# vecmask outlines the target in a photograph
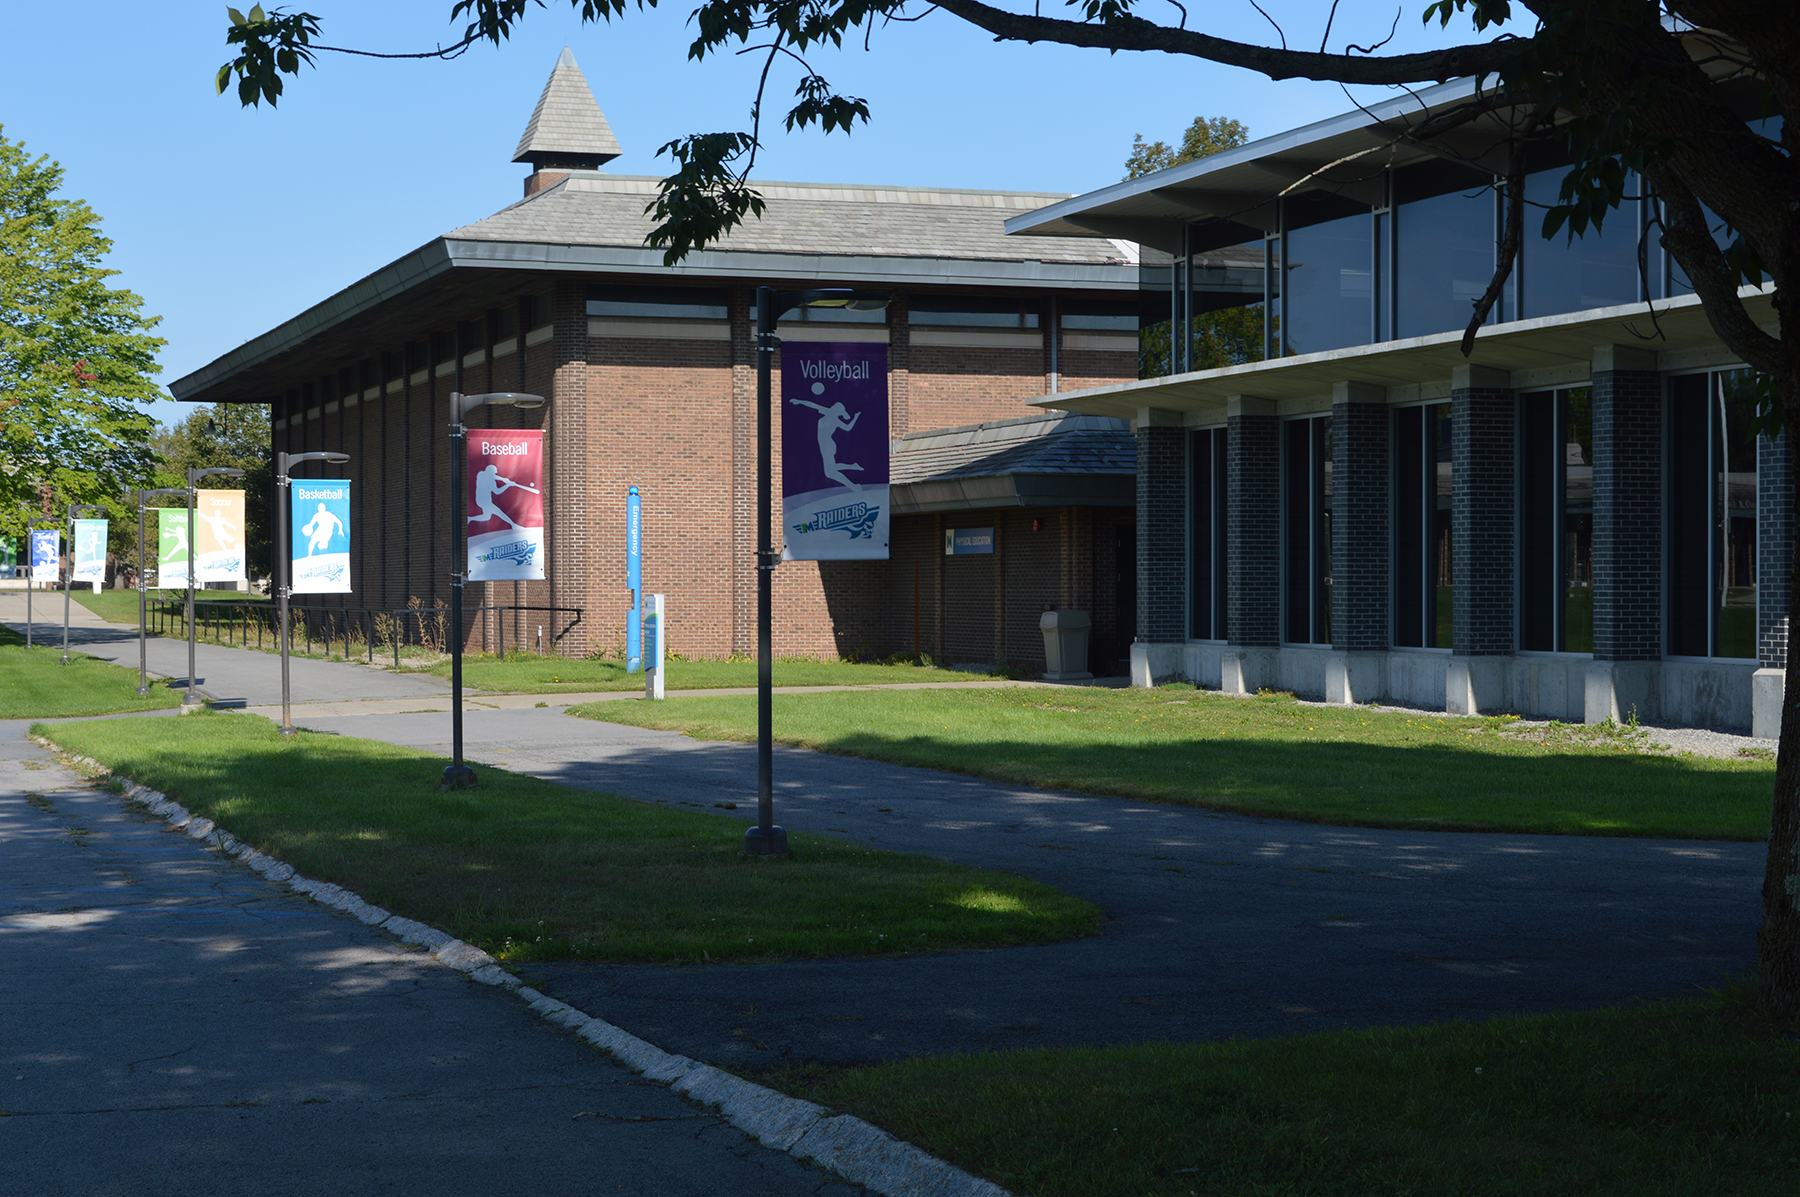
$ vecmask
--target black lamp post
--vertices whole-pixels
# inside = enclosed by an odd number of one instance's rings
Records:
[[[106,514],[108,509],[103,506],[93,505],[72,505],[69,509],[67,515],[69,526],[70,565],[64,576],[65,604],[62,653],[59,664],[67,665],[69,661],[69,642],[70,610],[75,548],[75,521],[83,517],[83,513],[95,513]]]
[[[526,409],[542,407],[547,402],[543,396],[528,393],[504,392],[468,395],[453,392],[450,396],[450,465],[449,474],[454,514],[450,538],[451,590],[452,723],[453,761],[443,772],[440,789],[472,788],[476,783],[474,771],[463,762],[462,661],[462,624],[463,590],[466,580],[466,563],[463,559],[467,523],[465,486],[463,481],[466,435],[465,416],[483,405],[510,406]]]
[[[196,541],[195,518],[197,497],[196,488],[199,479],[210,476],[242,477],[246,471],[232,467],[190,468],[186,470],[187,488],[187,592],[185,613],[188,633],[188,662],[189,666],[186,691],[183,703],[184,709],[196,706],[196,636],[195,627],[196,561]]]
[[[784,856],[788,854],[786,830],[773,824],[772,773],[772,574],[780,556],[773,546],[771,441],[772,365],[780,340],[773,334],[779,317],[798,307],[846,308],[852,310],[883,310],[892,301],[888,294],[850,289],[822,289],[784,292],[768,287],[758,287],[756,298],[758,473],[758,545],[756,563],[758,578],[758,824],[746,831],[743,852],[749,856]]]
[[[28,519],[26,524],[27,578],[27,648],[33,647],[33,629],[32,596],[35,585],[35,567],[31,559],[30,532],[39,524],[60,525],[60,517],[52,516],[41,516]]]
[[[152,497],[171,496],[185,496],[188,492],[183,488],[161,488],[157,489],[139,489],[137,493],[137,508],[139,524],[138,553],[139,640],[140,648],[140,683],[137,690],[138,697],[146,697],[150,693],[147,671],[146,622],[146,586],[147,582],[145,530],[145,519],[148,509],[146,500]]]
[[[276,508],[275,519],[277,538],[276,555],[278,614],[280,625],[282,712],[280,734],[287,738],[294,735],[290,706],[290,670],[289,663],[291,632],[289,613],[292,562],[288,539],[289,533],[288,509],[291,467],[310,461],[322,461],[339,464],[349,461],[349,455],[338,452],[323,451],[292,454],[277,451]]]

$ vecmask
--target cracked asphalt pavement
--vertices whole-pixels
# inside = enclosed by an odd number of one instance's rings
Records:
[[[750,1194],[849,1197],[865,1192],[769,1148],[544,1022],[513,998],[475,983],[348,916],[327,910],[202,847],[66,770],[24,737],[26,722],[0,722],[0,1178],[5,1196],[343,1193]]]

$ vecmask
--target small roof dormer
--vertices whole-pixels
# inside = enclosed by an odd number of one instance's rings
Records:
[[[531,164],[535,173],[547,170],[593,169],[621,155],[622,150],[569,48],[564,47],[525,129],[512,160]]]

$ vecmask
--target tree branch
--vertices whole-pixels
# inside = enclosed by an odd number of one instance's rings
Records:
[[[1485,323],[1494,305],[1500,298],[1520,253],[1524,210],[1525,159],[1527,148],[1543,119],[1538,110],[1533,110],[1513,143],[1507,171],[1505,219],[1495,272],[1485,292],[1475,303],[1472,317],[1463,334],[1461,350],[1465,358],[1471,356],[1478,331]]]
[[[1278,49],[1237,42],[1191,31],[1170,28],[1135,19],[1108,23],[1086,23],[1012,13],[975,0],[937,0],[937,6],[992,34],[999,40],[1054,43],[1112,50],[1158,51],[1200,58],[1261,73],[1272,79],[1303,78],[1358,84],[1396,84],[1444,81],[1455,77],[1494,73],[1506,59],[1519,52],[1520,39],[1507,39],[1428,52],[1380,57],[1368,57]]]
[[[1700,299],[1714,333],[1748,365],[1765,373],[1781,375],[1783,363],[1782,342],[1762,330],[1749,315],[1742,302],[1731,269],[1709,230],[1700,204],[1691,191],[1665,169],[1647,164],[1644,173],[1664,203],[1664,231],[1662,243],[1682,266]]]

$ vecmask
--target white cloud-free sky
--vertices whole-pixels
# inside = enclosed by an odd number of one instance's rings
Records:
[[[607,168],[623,174],[667,174],[656,148],[689,132],[744,129],[760,55],[688,62],[690,0],[608,24],[582,26],[566,0],[530,10],[517,37],[499,48],[482,44],[455,61],[383,61],[328,53],[294,81],[277,109],[247,109],[213,92],[213,74],[227,58],[225,5],[209,0],[93,0],[80,6],[0,0],[0,135],[59,161],[67,172],[63,195],[87,200],[116,244],[109,263],[162,321],[165,385],[444,232],[485,216],[518,198],[525,168],[508,160],[562,46],[570,45],[626,153]],[[1351,100],[1334,84],[1271,81],[1251,73],[1166,55],[1115,54],[1050,46],[1000,45],[941,11],[921,21],[877,29],[870,43],[815,55],[814,66],[842,90],[870,101],[874,120],[850,137],[771,130],[755,174],[768,179],[1082,192],[1118,181],[1134,133],[1172,142],[1196,115],[1233,115],[1260,138],[1348,110]],[[448,0],[303,0],[323,20],[321,43],[384,51],[417,50],[456,40]],[[1340,6],[1330,46],[1378,41],[1400,16],[1392,51],[1430,48],[1468,30],[1424,28],[1418,2],[1397,9],[1355,1]],[[1276,33],[1248,0],[1222,0],[1190,11],[1220,36],[1271,41]],[[1294,47],[1317,48],[1331,0],[1264,2]],[[796,74],[780,64],[772,76],[770,110],[785,111]],[[166,399],[153,414],[166,423],[188,408]],[[1174,7],[1148,3],[1145,16],[1178,20]]]

